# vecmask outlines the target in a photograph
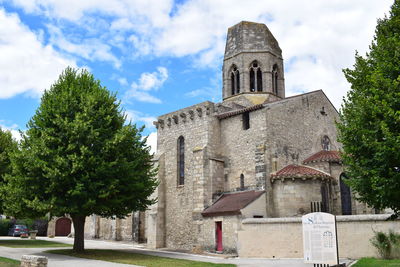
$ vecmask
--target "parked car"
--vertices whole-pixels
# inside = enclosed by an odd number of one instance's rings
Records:
[[[23,225],[17,224],[13,226],[13,227],[9,229],[8,235],[16,237],[14,236],[28,235],[29,231],[26,225]]]

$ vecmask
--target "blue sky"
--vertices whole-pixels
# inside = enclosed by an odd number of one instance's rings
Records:
[[[154,146],[156,136],[152,121],[158,116],[206,100],[221,102],[221,69],[227,28],[243,20],[266,23],[282,47],[285,66],[286,92],[288,96],[322,88],[337,108],[349,87],[340,70],[353,65],[355,50],[365,53],[372,39],[377,19],[387,13],[393,1],[389,0],[274,1],[270,0],[190,0],[186,1],[154,0],[0,0],[0,127],[11,130],[16,137],[17,129],[26,130],[26,124],[40,103],[40,95],[54,82],[65,67],[70,66],[89,69],[110,90],[116,92],[129,118],[139,125],[147,125],[144,134],[151,136],[149,143]]]

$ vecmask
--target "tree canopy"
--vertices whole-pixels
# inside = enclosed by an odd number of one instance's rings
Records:
[[[8,131],[3,131],[0,126],[0,188],[3,184],[5,175],[11,173],[11,167],[10,156],[11,152],[15,151],[17,147],[17,143],[16,142],[12,137],[11,133]],[[3,197],[0,192],[0,215],[2,212],[3,200],[2,202]]]
[[[348,93],[341,110],[341,123],[338,124],[340,140],[343,144],[344,155],[344,162],[347,166],[348,183],[358,194],[360,200],[378,209],[390,208],[398,215],[400,211],[400,1],[396,0],[391,8],[389,16],[378,20],[374,38],[369,51],[364,58],[356,53],[354,69],[345,69],[344,72],[347,79],[351,84],[351,89]]]
[[[64,216],[68,214],[72,219],[75,231],[74,251],[84,250],[83,237],[83,228],[86,216],[94,214],[102,216],[123,218],[133,211],[143,210],[155,201],[149,198],[156,187],[155,170],[152,165],[150,150],[141,134],[142,129],[138,129],[131,123],[125,124],[126,118],[115,95],[111,93],[86,70],[78,71],[68,67],[50,88],[44,92],[40,105],[35,114],[28,123],[26,134],[22,140],[18,151],[11,156],[12,174],[7,176],[5,188],[7,205],[7,210],[13,215],[38,216],[48,213],[53,216]]]

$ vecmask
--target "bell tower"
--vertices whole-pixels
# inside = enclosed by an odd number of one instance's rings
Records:
[[[228,29],[226,45],[223,64],[223,101],[233,100],[240,95],[253,98],[257,97],[259,101],[265,102],[281,99],[285,97],[285,92],[283,62],[282,53],[278,43],[265,24],[243,21]]]

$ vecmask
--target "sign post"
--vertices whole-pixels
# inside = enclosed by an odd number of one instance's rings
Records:
[[[339,266],[339,261],[336,226],[336,219],[334,215],[328,213],[318,212],[310,213],[302,216],[303,240],[304,258],[304,263],[323,264],[335,265]]]

